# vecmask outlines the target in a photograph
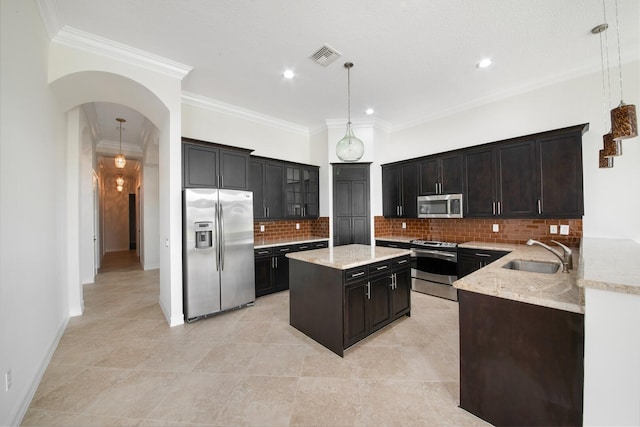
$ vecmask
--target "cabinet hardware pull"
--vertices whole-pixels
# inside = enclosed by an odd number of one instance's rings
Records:
[[[541,211],[541,200],[539,199],[537,200],[538,214],[539,214],[543,213]]]
[[[380,271],[388,268],[388,266],[380,266],[375,269],[378,271]]]
[[[259,251],[258,254],[260,255],[264,254],[268,254],[270,252],[268,251]]]
[[[399,265],[402,264],[409,262],[405,259],[406,260],[401,260],[397,262]]]
[[[475,253],[476,256],[483,257],[488,257],[492,256],[490,254],[480,253]]]
[[[279,251],[282,252],[286,252],[290,250],[290,248],[280,248]]]
[[[366,288],[367,298],[370,299],[371,297],[370,286],[370,282],[367,282]]]
[[[436,194],[439,192],[438,185],[437,181],[435,184],[435,190]]]
[[[499,200],[497,203],[497,211],[498,215],[501,215],[501,203]]]
[[[278,258],[276,257],[274,257],[275,263],[275,268],[278,268]]]
[[[299,249],[306,249],[309,247],[307,246],[300,246]]]
[[[492,213],[495,217],[496,213],[496,204],[494,201],[492,204],[492,212],[494,213]]]
[[[352,278],[361,276],[365,274],[365,272],[361,271],[362,272],[355,273],[351,275]]]

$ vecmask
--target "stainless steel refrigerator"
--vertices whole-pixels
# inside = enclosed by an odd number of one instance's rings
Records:
[[[253,193],[246,191],[207,189],[185,189],[183,193],[183,291],[185,320],[190,321],[218,312],[242,306],[255,301],[255,280],[253,246]]]

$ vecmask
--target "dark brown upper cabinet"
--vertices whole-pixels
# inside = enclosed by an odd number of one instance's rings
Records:
[[[236,148],[183,137],[182,141],[183,157],[183,188],[220,188],[225,189],[248,190],[249,186],[249,159],[251,150]]]
[[[275,220],[284,218],[284,189],[285,167],[284,162],[275,160],[259,158],[252,156],[250,162],[250,184],[249,188],[254,194],[253,200],[254,208],[254,219]]]
[[[419,161],[419,182],[420,186],[419,195],[451,194],[463,193],[463,157],[461,153],[432,156]]]
[[[389,218],[417,218],[418,177],[419,166],[417,161],[410,161],[397,164],[387,165],[382,165],[383,216]]]

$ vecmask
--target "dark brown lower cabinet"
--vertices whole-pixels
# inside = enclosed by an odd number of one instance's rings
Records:
[[[366,337],[404,315],[410,316],[410,257],[404,256],[347,270],[341,270],[297,260],[290,258],[290,324],[299,330],[337,354],[343,356],[344,350]]]
[[[584,370],[584,315],[466,291],[459,290],[460,362],[460,407],[496,426],[582,426]]]

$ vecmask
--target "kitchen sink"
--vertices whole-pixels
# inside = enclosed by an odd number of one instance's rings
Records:
[[[560,268],[560,264],[553,262],[538,261],[518,260],[513,260],[503,266],[503,268],[521,271],[533,272],[536,273],[552,274],[557,273]]]

